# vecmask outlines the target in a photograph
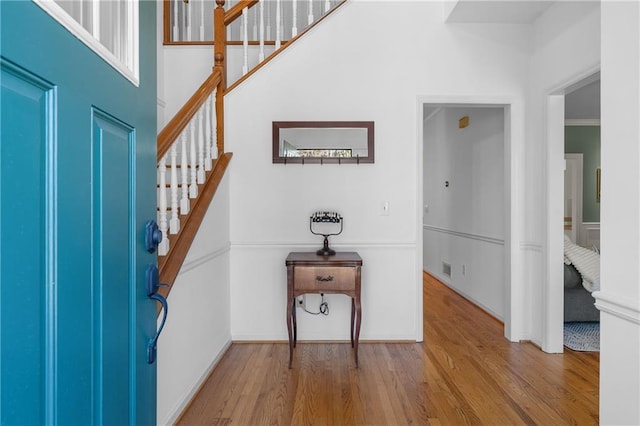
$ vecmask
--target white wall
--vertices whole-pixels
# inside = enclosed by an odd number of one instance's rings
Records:
[[[158,342],[158,367],[157,418],[159,424],[172,424],[185,407],[222,354],[231,343],[230,325],[229,250],[229,180],[225,177],[221,183],[168,298],[169,312],[167,322]]]
[[[416,309],[422,270],[421,216],[417,151],[419,147],[416,102],[417,96],[491,96],[512,99],[522,112],[527,80],[529,27],[509,25],[443,25],[441,4],[426,2],[350,2],[226,97],[226,147],[235,154],[231,170],[231,302],[232,335],[234,339],[286,339],[285,312],[286,286],[284,260],[288,251],[316,249],[322,241],[308,232],[309,213],[319,209],[336,209],[345,216],[345,231],[331,243],[340,249],[355,249],[363,256],[363,339],[421,339],[417,336],[422,316]],[[272,165],[271,160],[271,122],[283,120],[375,120],[375,165]],[[340,296],[330,296],[330,317],[299,316],[300,339],[346,339],[349,320],[348,303]],[[380,204],[390,202],[390,216],[380,216]],[[399,24],[390,31],[382,31],[391,21]],[[520,115],[515,122],[523,123]]]
[[[527,106],[527,144],[522,158],[527,182],[526,190],[521,194],[526,213],[524,224],[522,246],[525,253],[525,266],[522,277],[526,284],[525,300],[532,301],[525,306],[530,339],[549,352],[562,352],[562,309],[563,304],[562,277],[563,219],[564,91],[568,86],[598,71],[600,59],[600,17],[599,2],[557,2],[535,21],[532,47],[530,89]],[[560,111],[552,123],[547,117],[552,109]],[[547,205],[547,196],[552,202]],[[546,142],[553,139],[553,143]]]
[[[424,210],[423,268],[498,318],[504,319],[505,282],[504,271],[504,239],[505,231],[504,198],[504,108],[465,107],[461,108],[445,107],[424,123],[424,186]],[[470,120],[468,128],[458,128],[458,120],[467,115]],[[451,265],[451,277],[444,275],[442,269],[443,261]]]
[[[214,62],[213,59],[213,46],[180,46],[172,45],[163,47],[164,93],[166,105],[164,109],[165,121],[170,120],[193,94],[196,90],[208,77],[211,74]]]
[[[529,38],[529,28],[505,25],[442,25],[440,6],[434,3],[363,2],[354,0],[228,96],[227,124],[229,149],[236,153],[231,168],[230,196],[231,204],[231,318],[233,338],[285,339],[284,302],[284,258],[290,249],[313,249],[321,243],[308,234],[308,215],[317,208],[338,209],[347,217],[345,233],[332,241],[341,249],[358,249],[365,259],[363,338],[412,338],[419,318],[414,310],[421,259],[420,235],[415,236],[423,207],[417,205],[417,136],[416,96],[496,96],[514,99],[511,134],[527,134],[513,172],[526,176],[526,186],[519,189],[516,203],[525,214],[515,242],[525,255],[515,266],[516,279],[525,283],[523,300],[525,337],[544,345],[546,303],[554,297],[548,283],[561,279],[561,266],[555,267],[557,247],[552,248],[556,224],[561,235],[561,216],[548,208],[546,196],[563,198],[553,190],[559,172],[554,155],[562,150],[547,146],[547,110],[560,107],[547,96],[600,68],[600,27],[602,21],[603,201],[602,293],[598,299],[602,312],[601,395],[601,423],[606,424],[637,424],[640,393],[638,310],[640,179],[638,175],[639,60],[637,3],[602,2],[602,20],[598,3],[557,2],[532,26],[533,38]],[[271,120],[376,120],[376,164],[357,166],[275,166],[270,163],[270,124]],[[211,53],[203,47],[188,64],[176,51],[165,57],[167,103],[180,106],[180,99],[194,91],[168,87],[175,83],[196,88],[210,71]],[[299,315],[301,338],[346,339],[347,304],[337,296],[330,300],[332,315],[317,319]],[[177,365],[165,355],[161,344],[159,380]],[[391,201],[391,216],[377,215],[382,200]],[[177,398],[159,395],[159,401],[171,406]],[[399,24],[385,33],[390,22]],[[526,112],[526,128],[520,124]]]
[[[638,166],[640,159],[640,40],[640,7],[638,2],[602,2],[602,77],[602,151],[601,246],[601,291],[596,296],[596,302],[601,311],[600,420],[603,425],[640,425],[640,304],[640,183],[640,172]]]
[[[229,181],[226,176],[217,191],[168,298],[169,314],[165,328],[159,340],[158,351],[157,424],[172,424],[180,414],[231,342],[230,315]],[[209,46],[162,46],[162,7],[158,6],[158,131],[162,128],[175,114],[209,75],[213,64],[213,48]]]

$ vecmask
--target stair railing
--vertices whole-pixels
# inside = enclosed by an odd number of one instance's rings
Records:
[[[258,40],[259,26],[263,24],[263,36],[266,43],[273,45],[276,39],[276,32],[280,30],[281,42],[297,35],[297,30],[306,27],[322,16],[343,0],[263,0],[260,8],[249,10],[246,25],[243,20],[239,20],[226,27],[228,45],[241,45],[244,39],[245,30],[249,35],[249,39],[254,42]],[[213,44],[214,38],[213,26],[210,18],[216,6],[215,0],[164,0],[164,32],[163,43],[179,45],[190,44],[196,45]],[[227,11],[243,0],[226,0],[225,5]]]
[[[163,283],[173,284],[199,226],[231,157],[231,153],[224,153],[224,138],[222,129],[223,117],[222,95],[224,90],[221,67],[215,67],[212,73],[158,135],[158,223],[164,237],[158,248],[160,277]]]
[[[331,8],[331,2],[325,0],[325,14],[316,20],[310,13],[307,27],[300,32],[293,21],[295,30],[289,40],[284,43],[277,34],[275,44],[277,49],[266,56],[264,52],[265,37],[264,4],[276,2],[276,21],[282,22],[280,0],[239,0],[225,11],[225,0],[215,0],[217,7],[213,10],[214,56],[215,63],[211,74],[158,135],[158,223],[164,237],[158,249],[160,281],[170,285],[159,292],[166,297],[171,289],[204,216],[233,154],[224,152],[224,95],[238,85],[312,27],[347,0],[340,0]],[[242,16],[244,32],[242,76],[231,85],[227,85],[228,59],[228,47],[227,36],[230,26]],[[258,44],[260,52],[255,61],[249,63],[248,10],[260,3],[260,33]],[[309,11],[312,5],[315,0],[309,0]],[[297,0],[292,0],[295,12]],[[282,33],[278,28],[276,34]]]

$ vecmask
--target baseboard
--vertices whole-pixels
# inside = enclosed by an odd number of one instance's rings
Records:
[[[171,425],[175,424],[185,410],[190,404],[192,400],[209,377],[219,362],[231,346],[232,341],[229,337],[220,351],[197,381],[193,385],[192,387],[168,414],[166,418],[158,421],[157,425]]]

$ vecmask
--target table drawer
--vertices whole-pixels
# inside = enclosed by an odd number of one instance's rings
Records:
[[[356,268],[352,267],[311,267],[307,266],[303,267],[294,267],[295,287],[298,290],[318,291],[323,290],[355,290]]]

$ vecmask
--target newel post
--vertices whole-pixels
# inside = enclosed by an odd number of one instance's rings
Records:
[[[224,92],[226,88],[226,68],[225,64],[226,48],[226,38],[225,9],[224,11],[225,0],[216,0],[217,7],[214,10],[214,70],[220,71],[221,79],[217,87],[215,105],[216,103],[216,140],[218,152],[218,159],[224,152],[224,106],[223,102]]]

